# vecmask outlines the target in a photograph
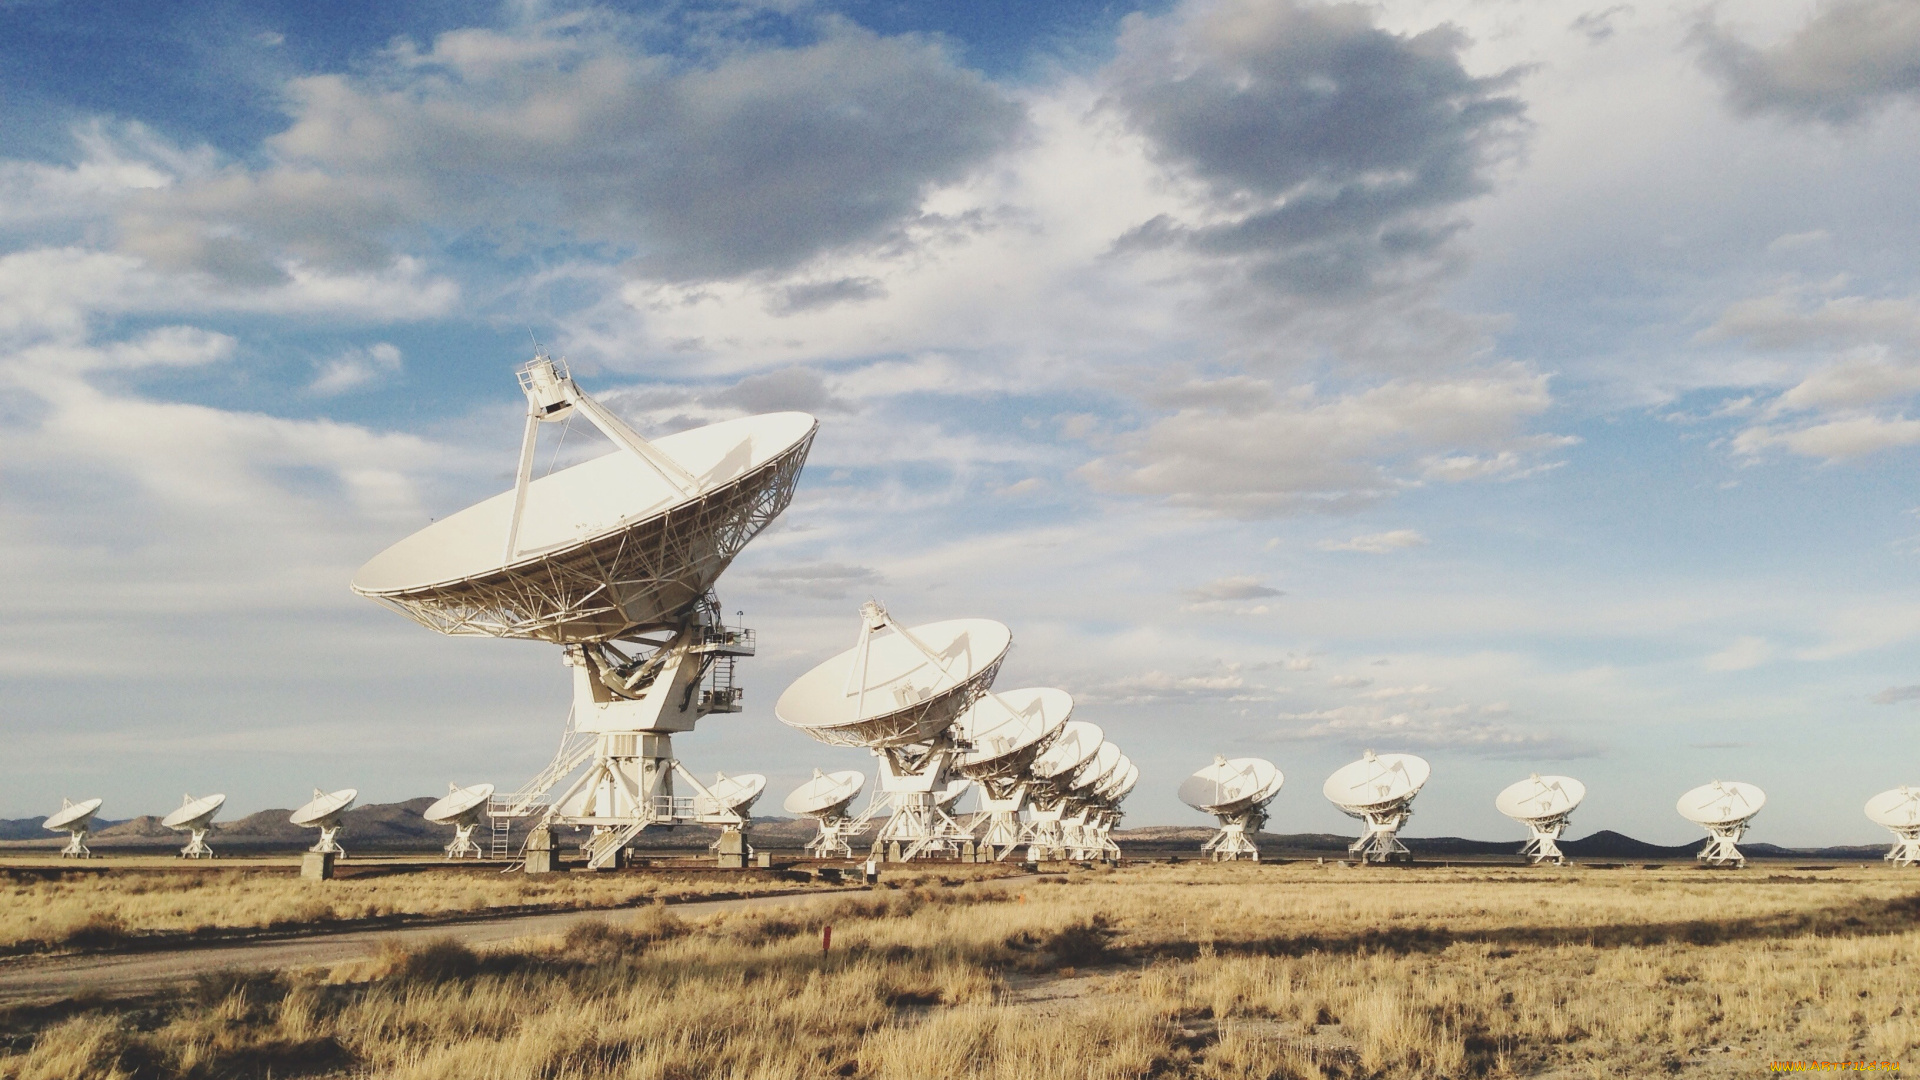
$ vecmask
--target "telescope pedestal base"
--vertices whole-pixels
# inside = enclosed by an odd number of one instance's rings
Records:
[[[482,858],[483,854],[478,844],[474,843],[472,836],[478,826],[478,821],[457,826],[454,840],[444,848],[445,855],[449,860],[465,857]]]
[[[1894,830],[1896,842],[1884,858],[1896,866],[1905,866],[1920,865],[1920,826]]]
[[[1412,862],[1411,851],[1397,839],[1397,833],[1411,813],[1403,808],[1396,808],[1390,811],[1370,813],[1364,817],[1368,830],[1349,847],[1349,854],[1364,863]]]
[[[1748,828],[1745,821],[1726,826],[1707,826],[1710,841],[1697,855],[1697,859],[1702,865],[1719,866],[1730,865],[1737,869],[1745,867],[1747,861],[1736,845]]]
[[[1567,820],[1561,819],[1550,822],[1527,822],[1531,835],[1521,851],[1531,865],[1546,863],[1565,866],[1566,860],[1564,853],[1557,847],[1557,841],[1567,828]]]
[[[204,842],[208,829],[193,829],[190,834],[190,842],[180,851],[180,856],[184,858],[214,858],[213,849]]]
[[[304,879],[315,880],[328,880],[334,877],[336,855],[332,852],[310,851],[303,853],[300,876]]]

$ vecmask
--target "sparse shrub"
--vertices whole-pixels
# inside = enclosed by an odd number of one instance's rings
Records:
[[[61,939],[61,944],[77,949],[90,950],[105,950],[123,946],[131,937],[131,932],[119,916],[109,913],[94,913],[68,929]]]
[[[1077,921],[1042,938],[1041,948],[1051,956],[1055,965],[1076,968],[1094,965],[1107,958],[1109,939],[1115,934],[1105,916],[1097,914],[1090,918]]]
[[[381,977],[428,983],[436,983],[468,979],[477,974],[480,967],[479,957],[469,948],[451,936],[437,937],[417,946],[409,946],[395,939],[383,939],[378,958],[377,969]]]

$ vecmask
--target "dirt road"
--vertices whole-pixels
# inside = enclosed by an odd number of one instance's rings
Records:
[[[0,966],[0,1005],[43,1004],[83,995],[117,997],[142,995],[222,970],[270,970],[341,963],[375,953],[382,941],[419,942],[448,936],[470,946],[563,934],[574,923],[590,919],[618,919],[633,909],[557,912],[395,929],[356,930],[290,939],[185,946],[162,951],[25,960]],[[727,910],[810,903],[847,893],[837,891],[816,894],[757,897],[676,904],[672,910],[686,918]]]

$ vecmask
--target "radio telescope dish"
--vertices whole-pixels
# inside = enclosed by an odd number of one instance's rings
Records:
[[[484,783],[464,788],[450,782],[448,794],[430,805],[422,814],[423,818],[433,824],[454,825],[456,829],[455,837],[444,850],[447,859],[469,856],[482,858],[481,848],[472,840],[472,835],[482,820],[495,790],[494,784]]]
[[[1888,828],[1895,834],[1896,842],[1884,858],[1898,866],[1920,865],[1920,788],[1904,786],[1881,793],[1868,801],[1865,807],[1866,816],[1875,823]]]
[[[782,802],[785,812],[800,816],[815,817],[842,815],[864,788],[865,775],[857,770],[845,770],[829,773],[814,769],[814,777],[795,790]]]
[[[988,619],[957,619],[905,629],[895,625],[880,604],[870,601],[862,607],[863,625],[859,644],[801,675],[780,697],[774,710],[781,721],[826,744],[881,749],[928,743],[941,736],[990,685],[1011,643],[1010,631],[1002,624]]]
[[[1193,809],[1216,816],[1220,828],[1202,847],[1217,861],[1235,861],[1244,854],[1258,863],[1259,853],[1254,840],[1267,819],[1266,804],[1277,795],[1284,782],[1284,776],[1271,762],[1256,758],[1227,759],[1218,755],[1212,764],[1202,768],[1183,781],[1178,791],[1179,798]]]
[[[562,644],[606,641],[639,631],[670,628],[707,592],[743,546],[784,507],[818,426],[814,417],[789,411],[730,420],[645,442],[619,424],[614,441],[631,453],[614,452],[531,481],[430,525],[377,555],[356,573],[352,588],[441,633],[539,639]]]
[[[793,791],[782,804],[787,813],[815,819],[820,831],[805,848],[820,858],[853,857],[846,837],[857,834],[860,828],[850,828],[849,807],[863,790],[865,775],[852,769],[829,773],[815,769],[812,778]]]
[[[1073,775],[1068,784],[1069,790],[1076,795],[1089,792],[1116,770],[1124,756],[1116,743],[1103,742],[1091,759],[1081,766]]]
[[[1377,755],[1368,749],[1361,759],[1337,770],[1323,785],[1323,795],[1341,811],[1366,823],[1366,832],[1348,848],[1351,855],[1358,857],[1362,863],[1395,861],[1402,856],[1409,862],[1412,854],[1396,836],[1412,813],[1411,804],[1430,776],[1431,770],[1426,760],[1410,754]]]
[[[1070,776],[1093,758],[1105,740],[1102,728],[1090,722],[1071,720],[1063,725],[1059,734],[1044,752],[1037,756],[1029,769],[1036,780],[1051,781]]]
[[[954,723],[959,742],[971,748],[958,753],[953,765],[964,774],[978,780],[1024,777],[1029,766],[1068,721],[1073,708],[1073,699],[1066,691],[1050,688],[1029,688],[984,694]]]
[[[1704,827],[1709,833],[1709,842],[1696,856],[1702,864],[1745,866],[1746,861],[1736,845],[1746,832],[1751,819],[1765,804],[1765,793],[1755,785],[1737,782],[1715,781],[1684,793],[1677,802],[1676,809],[1686,819]]]
[[[712,712],[740,713],[743,690],[735,681],[735,661],[756,653],[753,631],[727,624],[713,585],[741,549],[787,507],[817,430],[815,418],[795,411],[748,417],[646,440],[574,383],[564,363],[540,352],[518,372],[527,410],[514,488],[453,515],[396,543],[359,568],[353,589],[440,633],[543,640],[564,646],[573,681],[573,710],[567,734],[552,764],[518,790],[491,800],[487,813],[499,821],[532,817],[527,850],[549,851],[553,825],[591,826],[586,863],[595,870],[613,865],[642,829],[702,821],[695,811],[711,793],[674,757],[670,739]],[[535,479],[533,471],[542,425],[583,419],[616,445],[614,452]],[[526,861],[528,872],[550,872],[549,856]],[[740,851],[728,848],[721,865],[741,865]],[[676,795],[677,782],[695,794]]]
[[[356,789],[343,789],[327,794],[316,787],[313,799],[290,815],[289,821],[296,826],[318,828],[319,839],[310,851],[345,856],[345,851],[335,841],[342,826],[341,817],[354,803],[358,794]]]
[[[93,818],[103,804],[102,798],[92,798],[75,804],[63,798],[63,808],[43,822],[43,828],[55,832],[66,831],[69,835],[69,841],[60,853],[62,857],[89,858],[92,854],[84,841],[90,833]]]
[[[1113,770],[1093,787],[1090,797],[1101,802],[1110,802],[1117,798],[1116,793],[1131,780],[1137,779],[1138,767],[1123,753]]]
[[[208,795],[197,799],[189,795],[183,797],[182,806],[164,817],[160,823],[166,828],[190,833],[190,840],[180,853],[183,858],[212,858],[214,853],[204,840],[214,818],[224,804],[225,794]]]
[[[701,815],[711,815],[729,813],[745,818],[766,787],[767,779],[763,774],[741,774],[729,777],[722,773],[717,775],[715,783],[708,785],[708,795],[697,798],[696,812]]]
[[[1548,862],[1564,864],[1566,859],[1556,844],[1570,820],[1570,814],[1584,798],[1586,791],[1582,783],[1570,777],[1533,775],[1527,779],[1509,786],[1496,796],[1496,808],[1501,814],[1529,827],[1530,838],[1520,851],[1533,864]]]

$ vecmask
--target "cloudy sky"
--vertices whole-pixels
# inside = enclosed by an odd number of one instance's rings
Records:
[[[663,6],[29,2],[0,11],[0,817],[47,813],[63,797],[106,796],[108,817],[168,810],[184,791],[225,790],[235,813],[296,804],[317,784],[387,801],[483,780],[514,787],[551,756],[569,701],[558,649],[532,643],[440,638],[348,592],[353,569],[398,537],[509,484],[523,405],[512,378],[536,336],[645,434],[776,408],[813,411],[822,427],[793,508],[722,579],[722,599],[761,632],[743,715],[711,718],[677,747],[695,771],[766,771],[775,801],[815,767],[867,764],[782,727],[770,707],[789,679],[850,641],[860,601],[876,595],[907,622],[978,614],[1009,623],[1016,642],[1000,686],[1060,685],[1142,765],[1129,823],[1200,823],[1172,791],[1214,753],[1270,757],[1288,775],[1273,829],[1348,830],[1318,792],[1324,775],[1367,748],[1422,753],[1436,768],[1410,833],[1514,836],[1491,797],[1531,771],[1570,772],[1591,788],[1573,834],[1609,827],[1668,843],[1696,835],[1672,810],[1679,792],[1714,778],[1751,780],[1771,795],[1752,838],[1790,844],[1884,839],[1859,811],[1869,794],[1920,778],[1920,490],[1920,8],[1906,0],[1213,2],[667,4]],[[576,433],[551,462],[603,451]]]

